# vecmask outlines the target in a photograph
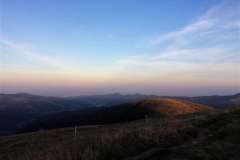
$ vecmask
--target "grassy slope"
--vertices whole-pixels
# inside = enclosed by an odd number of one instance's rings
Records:
[[[148,126],[145,120],[104,126],[98,126],[78,127],[77,141],[74,141],[74,128],[67,128],[19,135],[0,137],[0,159],[22,159],[26,160],[55,159],[105,159],[121,159],[134,156],[154,147],[169,148],[187,143],[197,138],[197,130],[202,129],[207,131],[210,136],[199,142],[191,148],[160,152],[149,159],[237,159],[240,155],[240,109],[230,109],[226,110],[209,111],[202,114],[198,113],[178,116],[174,118],[150,119]]]
[[[164,160],[173,159],[171,160],[190,159],[200,160],[205,159],[205,160],[210,159],[221,159],[228,160],[226,159],[232,160],[239,159],[240,155],[240,109],[235,110],[226,110],[222,113],[216,114],[217,115],[212,115],[199,122],[194,122],[193,125],[199,128],[203,128],[210,134],[207,138],[201,141],[193,147],[188,149],[173,150],[166,152],[160,152],[156,155],[148,159],[155,160],[160,160],[158,159]]]
[[[161,113],[162,115],[169,116],[174,116],[182,114],[191,113],[202,111],[213,110],[213,108],[203,105],[191,102],[181,100],[164,98],[153,98],[151,99],[143,100],[131,103],[134,106],[150,108],[152,110],[156,113]]]

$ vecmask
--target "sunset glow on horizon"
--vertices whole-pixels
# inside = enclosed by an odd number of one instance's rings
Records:
[[[210,95],[219,95],[236,94],[240,91],[240,2],[236,0],[214,0],[210,1],[206,0],[198,1],[187,0],[177,1],[158,0],[120,1],[111,0],[95,1],[75,0],[65,1],[48,1],[26,0],[21,1],[7,0],[1,0],[1,26],[0,77],[0,93],[13,93],[26,92],[32,94],[65,96],[63,95],[105,94],[112,93],[133,94],[137,93],[146,94],[185,96]]]

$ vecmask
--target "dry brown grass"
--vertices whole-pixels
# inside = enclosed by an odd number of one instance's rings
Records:
[[[208,159],[215,150],[225,149],[228,155],[230,149],[238,147],[235,142],[239,142],[239,132],[235,130],[238,129],[240,120],[231,118],[238,116],[240,111],[236,109],[232,110],[228,110],[214,111],[202,113],[203,114],[197,113],[186,115],[182,115],[175,117],[156,119],[149,119],[149,124],[147,125],[145,120],[102,126],[98,126],[78,127],[77,139],[75,142],[74,132],[74,128],[68,128],[32,133],[10,136],[0,137],[0,160],[7,160],[13,159],[22,160],[53,160],[57,159],[61,160],[84,159],[93,160],[122,159],[127,157],[131,157],[154,147],[167,148],[178,146],[193,140],[197,137],[197,132],[199,128],[204,128],[213,135],[207,142],[203,141],[203,147],[200,143],[195,149],[190,152],[183,152],[184,156],[188,156],[192,159],[197,156]],[[175,155],[182,155],[176,150],[170,158],[177,159]],[[169,155],[159,154],[156,159],[164,156],[169,157]],[[225,141],[226,135],[231,135]],[[206,149],[208,149],[212,152],[207,153]]]
[[[169,116],[173,116],[190,113],[200,112],[205,111],[214,110],[213,108],[203,105],[185,101],[173,99],[161,98],[153,98],[151,99],[143,100],[131,103],[134,105],[137,105],[143,107],[148,107],[155,111],[157,113],[161,113],[162,115]]]

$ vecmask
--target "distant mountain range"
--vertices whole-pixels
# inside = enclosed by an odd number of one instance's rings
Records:
[[[213,96],[207,96],[189,97],[175,97],[175,99],[179,99],[184,100],[201,104],[205,105],[210,106],[217,109],[222,108],[235,107],[237,103],[238,104],[240,105],[240,93],[234,95],[220,96],[215,95]]]
[[[194,97],[174,96],[163,96],[151,95],[131,94],[124,95],[117,93],[114,94],[102,95],[81,96],[77,97],[71,97],[74,98],[79,99],[97,106],[112,106],[121,104],[125,103],[129,103],[135,101],[152,98],[170,98],[188,101],[205,105],[210,106],[214,108],[221,108],[232,107],[236,105],[236,101],[240,104],[240,93],[234,95],[218,96],[217,95],[211,96],[198,96]]]
[[[224,96],[210,96],[188,97],[172,97],[166,96],[146,95],[136,94],[128,95],[124,95],[117,93],[113,94],[101,95],[81,96],[63,98],[55,97],[48,97],[26,94],[28,93],[19,93],[17,94],[0,94],[0,135],[9,134],[13,133],[20,128],[30,121],[42,116],[48,116],[50,118],[55,116],[59,117],[58,113],[64,117],[70,117],[75,115],[82,114],[91,113],[102,109],[98,108],[105,107],[114,106],[141,100],[153,98],[172,98],[192,102],[208,106],[215,108],[219,108],[234,107],[237,101],[240,106],[240,93],[234,95]]]
[[[135,101],[152,98],[159,98],[159,96],[155,95],[150,95],[134,94],[130,94],[124,95],[117,93],[113,93],[115,94],[99,95],[81,96],[73,97],[71,98],[79,99],[83,101],[87,102],[99,107],[102,106],[113,106],[125,103],[129,103]]]

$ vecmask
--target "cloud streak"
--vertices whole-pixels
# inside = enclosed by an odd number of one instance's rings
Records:
[[[240,25],[239,16],[239,10],[238,5],[231,4],[230,1],[225,1],[220,4],[209,9],[207,12],[200,16],[196,18],[193,22],[189,24],[185,27],[180,30],[164,35],[158,37],[158,38],[150,40],[150,45],[154,46],[159,44],[164,41],[169,40],[173,41],[176,39],[181,38],[188,39],[193,38],[197,38],[197,36],[202,35],[205,37],[215,35],[213,36],[218,36],[218,34],[225,34],[228,29],[235,29],[239,30]]]
[[[49,57],[45,56],[29,51],[27,48],[17,44],[4,39],[2,39],[1,42],[5,45],[16,51],[21,54],[36,61],[49,66],[60,69],[67,69],[66,67],[60,64],[56,61]]]

